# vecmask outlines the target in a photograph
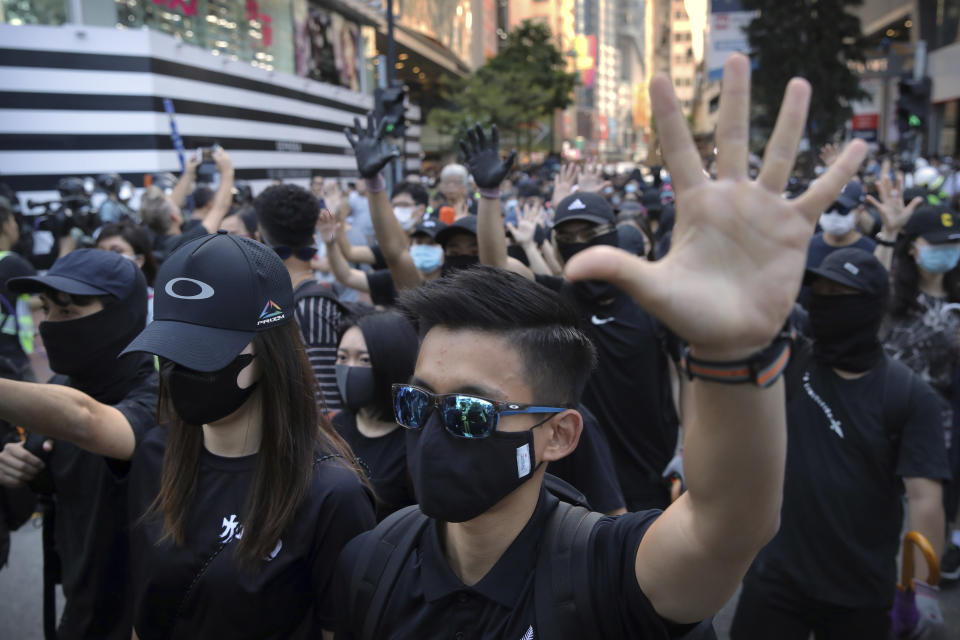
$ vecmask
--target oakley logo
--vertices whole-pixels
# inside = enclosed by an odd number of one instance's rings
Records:
[[[843,268],[849,272],[854,275],[859,275],[859,268],[848,262],[843,265]]]
[[[164,288],[165,292],[172,297],[187,300],[199,300],[213,297],[215,293],[213,287],[201,281],[189,278],[180,277],[182,278],[175,278],[167,282]],[[187,282],[199,287],[199,292],[189,295],[182,295],[174,291],[174,286],[181,282]]]
[[[605,318],[601,319],[595,314],[591,316],[591,321],[594,325],[601,326],[606,324],[615,320],[614,317]]]

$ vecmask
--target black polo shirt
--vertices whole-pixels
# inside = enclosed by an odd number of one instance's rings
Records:
[[[542,489],[539,502],[530,520],[489,572],[475,585],[468,587],[454,574],[447,562],[436,525],[428,525],[406,562],[386,603],[378,639],[420,638],[462,640],[539,638],[534,599],[535,569],[544,526],[559,500]],[[670,637],[675,628],[658,615],[638,585],[635,574],[635,556],[642,537],[661,512],[653,510],[600,519],[588,544],[591,555],[589,589],[593,595],[596,618],[608,621],[618,634],[605,638],[643,638],[649,640]],[[347,589],[367,533],[351,541],[344,550],[339,563],[337,592],[347,601]],[[353,630],[343,628],[336,638],[347,640],[354,639]],[[348,607],[345,601],[340,609],[349,621]]]

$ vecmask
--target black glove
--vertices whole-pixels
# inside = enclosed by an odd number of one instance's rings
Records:
[[[488,143],[482,128],[479,124],[467,132],[467,140],[460,140],[460,146],[465,158],[465,163],[478,187],[482,189],[494,189],[498,187],[512,168],[516,157],[516,151],[512,151],[502,163],[499,157],[499,133],[495,124],[491,129],[491,136]]]
[[[370,179],[378,175],[385,165],[401,155],[399,149],[383,140],[385,121],[381,121],[378,126],[375,121],[374,115],[371,111],[367,116],[367,127],[365,132],[358,118],[354,118],[354,128],[352,132],[347,127],[343,130],[356,155],[358,170],[362,177]]]

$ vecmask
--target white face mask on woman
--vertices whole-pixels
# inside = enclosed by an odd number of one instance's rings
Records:
[[[831,211],[824,213],[820,216],[819,223],[825,233],[835,236],[842,236],[848,233],[854,228],[856,221],[855,211],[852,210],[845,214],[835,211]]]

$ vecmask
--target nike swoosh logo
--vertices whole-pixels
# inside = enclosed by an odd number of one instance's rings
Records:
[[[599,319],[595,313],[591,318],[591,322],[595,325],[604,325],[616,319],[613,317]]]

